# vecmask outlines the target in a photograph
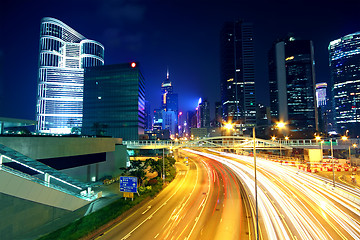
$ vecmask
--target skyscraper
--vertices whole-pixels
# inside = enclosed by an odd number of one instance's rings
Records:
[[[103,45],[95,41],[87,39],[76,31],[57,19],[46,17],[41,20],[40,35],[39,69],[38,76],[37,105],[37,131],[44,133],[59,133],[63,134],[70,133],[72,128],[81,128],[82,124],[83,94],[84,67],[104,65],[104,49]]]
[[[227,121],[231,119],[240,123],[244,127],[252,127],[256,122],[255,97],[254,43],[253,36],[253,27],[251,23],[247,23],[239,21],[225,23],[221,31],[220,38],[220,58],[221,64],[220,68],[221,80],[221,100],[223,108],[223,118]]]
[[[167,71],[167,75],[165,81],[162,83],[161,88],[162,95],[161,108],[163,112],[162,114],[163,118],[163,122],[162,128],[165,129],[169,129],[171,137],[172,135],[174,138],[177,132],[178,118],[178,95],[175,93],[173,93],[173,87],[171,82],[169,78],[169,71]]]
[[[290,130],[294,137],[303,137],[314,132],[318,127],[317,110],[316,106],[315,89],[314,53],[312,41],[308,40],[296,40],[292,36],[284,40],[279,40],[274,43],[269,53],[269,72],[270,94],[270,99],[271,115],[274,120],[288,122]]]
[[[92,135],[97,134],[121,138],[125,140],[139,140],[139,135],[144,134],[145,122],[145,96],[144,79],[140,71],[138,63],[126,63],[122,64],[108,65],[85,68],[84,99],[84,112],[82,133],[86,135]]]
[[[210,105],[208,101],[206,100],[203,100],[199,101],[197,113],[198,115],[198,128],[206,128],[210,127]]]
[[[359,126],[360,120],[360,79],[359,81],[360,73],[360,32],[356,32],[330,42],[328,49],[329,53],[329,64],[330,68],[334,118],[336,127],[339,133],[344,134],[348,129],[350,134],[351,135],[360,135],[360,130]]]

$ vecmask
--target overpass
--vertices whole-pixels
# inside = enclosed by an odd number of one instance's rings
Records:
[[[218,136],[216,137],[210,137],[187,141],[181,140],[158,140],[160,141],[152,140],[123,141],[123,144],[127,146],[128,149],[162,149],[167,148],[171,149],[186,148],[213,148],[244,149],[242,150],[252,149],[254,145],[254,141],[252,137],[244,136]],[[290,150],[294,148],[317,148],[330,149],[330,140],[325,140],[324,143],[313,139],[293,139],[287,140],[283,139],[279,140],[266,140],[258,138],[255,138],[255,143],[256,149],[270,149],[268,150],[286,149]],[[349,139],[349,141],[344,141],[333,138],[332,143],[334,149],[347,149],[352,143],[357,143],[358,139]]]

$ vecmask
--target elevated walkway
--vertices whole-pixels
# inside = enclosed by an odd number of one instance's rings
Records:
[[[89,185],[70,177],[63,173],[44,164],[30,158],[12,149],[0,144],[0,182],[2,183],[0,186],[0,192],[6,194],[55,207],[68,210],[73,211],[87,204],[96,198]]]

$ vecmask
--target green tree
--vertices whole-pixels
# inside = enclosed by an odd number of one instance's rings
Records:
[[[138,184],[140,187],[145,179],[145,178],[147,166],[146,162],[138,160],[135,160],[131,161],[131,166],[127,168],[120,168],[120,170],[124,171],[123,175],[137,177],[138,179]]]

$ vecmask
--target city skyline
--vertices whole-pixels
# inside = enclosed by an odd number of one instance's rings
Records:
[[[203,1],[166,3],[160,0],[150,3],[143,1],[132,2],[128,1],[112,1],[96,4],[96,1],[86,1],[88,6],[84,7],[85,1],[78,1],[69,8],[58,5],[54,2],[43,2],[29,3],[25,1],[10,2],[6,1],[2,9],[0,30],[1,32],[0,57],[1,98],[0,115],[8,117],[35,119],[36,105],[36,85],[38,61],[38,39],[40,19],[47,16],[57,18],[91,39],[95,39],[104,45],[106,51],[105,64],[113,64],[134,61],[140,62],[143,67],[142,71],[146,80],[147,98],[155,109],[158,105],[159,87],[165,76],[166,68],[169,67],[173,81],[179,94],[179,110],[184,111],[195,109],[199,97],[210,99],[211,106],[220,99],[219,33],[224,22],[239,19],[254,23],[255,53],[255,61],[257,102],[269,105],[267,66],[266,55],[273,41],[292,32],[301,39],[313,40],[315,49],[316,73],[317,82],[330,82],[327,47],[330,41],[360,30],[360,24],[356,19],[356,3],[352,3],[346,13],[341,12],[333,14],[331,1],[326,4],[314,3],[310,5],[296,3],[311,3],[307,1],[292,3],[279,2],[272,4],[262,1],[247,4],[230,2],[222,4],[207,0],[206,11],[203,10]],[[19,24],[27,41],[24,43],[22,38],[13,38]],[[22,56],[22,71],[13,76],[20,56]]]

